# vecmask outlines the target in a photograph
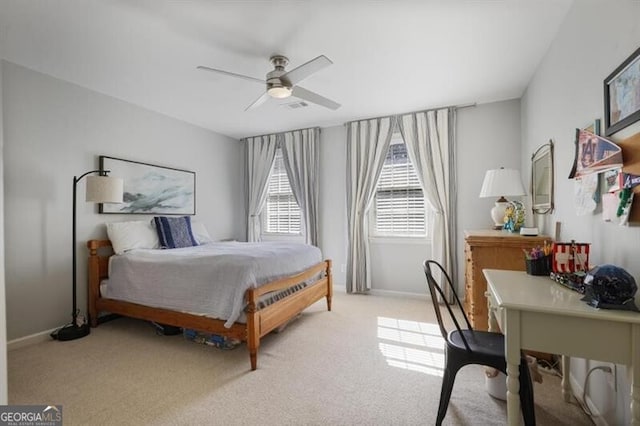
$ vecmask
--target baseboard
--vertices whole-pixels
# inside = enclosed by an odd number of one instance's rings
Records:
[[[579,402],[584,404],[588,407],[592,414],[590,417],[596,426],[609,426],[606,420],[602,415],[596,405],[591,400],[587,394],[586,397],[586,401],[582,401],[582,397],[584,389],[571,374],[569,375],[570,383],[573,395]]]
[[[9,351],[14,350],[35,344],[44,342],[52,339],[50,335],[53,331],[57,330],[59,327],[46,331],[44,331],[12,340],[7,342],[7,350]]]
[[[380,296],[394,297],[409,298],[423,300],[429,300],[428,296],[425,294],[398,291],[377,289],[371,289],[369,293],[373,295]]]
[[[410,298],[424,300],[429,300],[429,297],[425,294],[406,292],[389,290],[379,289],[370,289],[368,293],[369,294],[378,296],[395,297]],[[346,293],[346,284],[342,283],[332,285],[335,292]]]

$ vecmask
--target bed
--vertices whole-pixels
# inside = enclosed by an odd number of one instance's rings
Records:
[[[310,266],[305,266],[304,270],[252,286],[243,291],[243,305],[246,304],[241,317],[234,315],[224,318],[213,318],[204,314],[183,309],[160,307],[156,304],[136,303],[134,299],[126,300],[110,297],[109,292],[101,293],[101,284],[108,282],[110,273],[110,258],[113,254],[111,240],[91,240],[86,244],[89,250],[88,269],[88,308],[91,327],[97,327],[100,313],[110,313],[215,334],[228,338],[246,342],[250,357],[251,370],[257,369],[257,354],[262,337],[293,319],[306,308],[324,297],[327,304],[327,309],[331,312],[332,290],[332,281],[331,260],[322,260]],[[275,294],[280,295],[266,304],[262,302],[266,296]],[[297,291],[293,292],[286,291],[295,287]],[[112,269],[111,274],[117,275]],[[167,252],[172,250],[157,250]]]

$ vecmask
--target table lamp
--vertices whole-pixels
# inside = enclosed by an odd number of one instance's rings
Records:
[[[123,203],[123,179],[108,176],[109,170],[93,170],[85,173],[77,177],[73,176],[73,187],[72,242],[73,246],[72,251],[72,322],[54,331],[51,335],[52,338],[62,341],[68,341],[83,337],[90,333],[89,324],[85,321],[78,325],[78,316],[76,290],[77,285],[76,266],[76,212],[77,184],[83,177],[87,176],[86,191],[86,201],[97,203]],[[87,175],[99,174],[96,176],[89,176]]]
[[[504,197],[509,196],[521,196],[526,194],[521,179],[519,170],[500,168],[486,171],[480,194],[480,198],[495,197],[499,197],[491,211],[491,217],[494,223],[494,229],[503,229],[505,212],[508,205],[508,200]]]

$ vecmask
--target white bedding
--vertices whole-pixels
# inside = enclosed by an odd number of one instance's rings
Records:
[[[244,308],[244,295],[247,289],[254,288],[280,278],[298,273],[322,261],[322,255],[317,247],[299,243],[279,242],[246,243],[238,242],[217,242],[193,247],[161,250],[155,249],[135,249],[120,255],[110,256],[109,277],[104,283],[104,297],[185,312],[191,312],[225,320],[227,328],[240,318]]]

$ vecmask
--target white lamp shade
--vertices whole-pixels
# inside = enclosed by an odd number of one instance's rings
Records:
[[[123,180],[124,179],[106,176],[87,176],[86,187],[86,202],[105,203],[123,203]]]
[[[492,197],[515,196],[521,196],[526,194],[521,179],[520,172],[515,169],[508,169],[502,168],[500,169],[488,170],[485,175],[480,194],[480,198]]]

